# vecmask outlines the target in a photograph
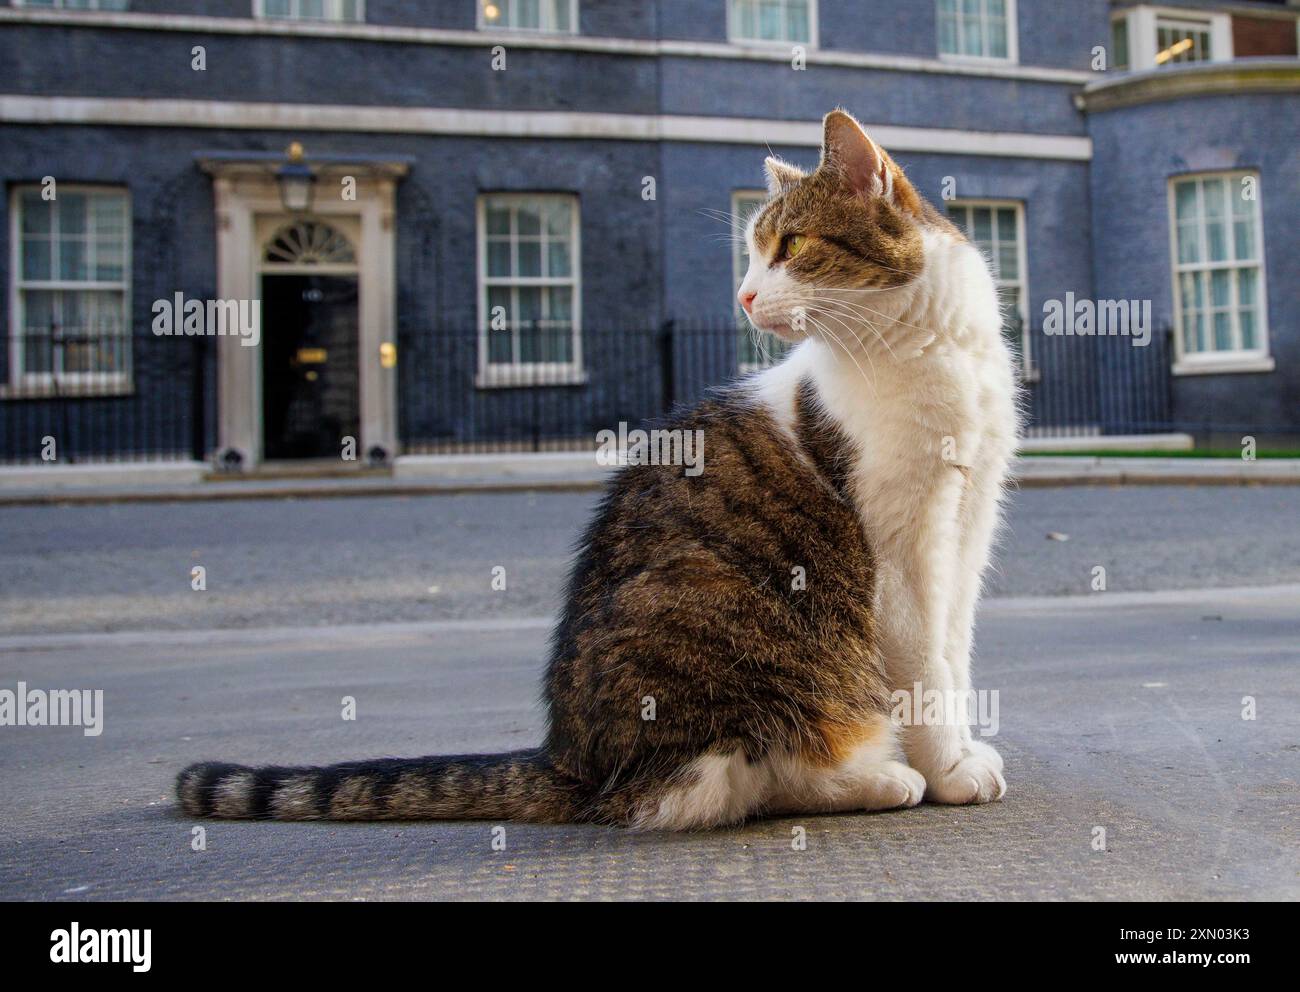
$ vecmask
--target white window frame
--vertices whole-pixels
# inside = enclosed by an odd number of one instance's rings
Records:
[[[29,0],[11,0],[12,6],[46,10],[46,9],[69,10],[75,12],[108,10],[106,11],[119,12],[129,10],[130,2],[125,3],[120,7],[110,7],[106,8],[101,6],[102,0],[89,0],[91,6],[87,8],[71,8],[66,6],[66,0],[54,0],[50,3],[33,3]]]
[[[936,16],[935,25],[935,46],[939,59],[946,62],[984,64],[1019,64],[1017,0],[1006,0],[1005,17],[1007,29],[1006,48],[1007,52],[1006,56],[972,55],[959,52],[955,53],[945,53],[939,49],[938,0],[934,0]],[[987,14],[985,7],[981,3],[981,25],[986,20]],[[958,0],[959,17],[958,24],[960,25],[960,0]],[[961,48],[959,36],[958,48]]]
[[[1234,58],[1230,14],[1194,8],[1178,8],[1153,5],[1140,5],[1113,14],[1112,21],[1123,19],[1127,22],[1128,48],[1128,63],[1125,71],[1135,72],[1163,68],[1165,64],[1184,65],[1189,63],[1174,63],[1158,64],[1155,60],[1158,54],[1157,29],[1163,23],[1174,22],[1207,26],[1210,36],[1211,58],[1207,61],[1211,63],[1230,61]]]
[[[727,33],[729,43],[749,47],[776,48],[787,49],[797,45],[812,50],[817,48],[819,37],[818,0],[808,0],[808,39],[804,41],[793,39],[761,39],[741,35],[735,8],[736,0],[724,0],[726,5]],[[780,0],[784,19],[786,0]],[[745,2],[756,2],[756,0],[745,0]]]
[[[485,193],[478,196],[476,206],[478,307],[478,346],[476,388],[576,385],[587,382],[583,366],[581,302],[582,298],[581,205],[578,196],[568,193]],[[491,286],[536,287],[570,287],[572,308],[571,327],[571,362],[527,362],[489,363],[489,322],[488,291]],[[536,202],[540,200],[563,200],[569,204],[571,221],[571,277],[488,276],[487,206],[491,203],[519,204]]]
[[[59,196],[71,193],[116,193],[126,198],[126,212],[122,279],[113,281],[77,281],[54,279],[28,282],[22,276],[22,216],[21,199],[23,194],[41,190],[41,185],[28,183],[12,186],[9,204],[11,257],[10,261],[9,326],[9,374],[7,383],[0,384],[0,396],[17,399],[27,395],[44,396],[54,394],[66,386],[74,387],[72,396],[115,395],[131,391],[133,359],[132,311],[131,307],[133,206],[129,188],[120,186],[102,186],[61,183],[57,188]],[[26,323],[23,302],[24,291],[81,292],[121,292],[123,297],[122,336],[125,341],[125,370],[113,372],[29,372],[23,371]]]
[[[741,218],[741,203],[755,200],[766,202],[771,196],[765,189],[746,188],[733,190],[731,197],[733,286],[732,309],[738,333],[737,348],[742,348],[741,339],[754,338],[759,341],[763,340],[763,335],[749,324],[738,301],[738,290],[747,272],[748,264],[746,259],[747,249],[744,239],[744,228],[739,226]],[[759,362],[745,362],[738,350],[737,363],[739,374],[745,374],[769,367],[780,361],[789,347],[773,335],[767,335],[772,339],[766,352],[759,348]]]
[[[475,0],[477,29],[481,31],[497,31],[539,34],[574,35],[579,34],[579,0],[539,0],[539,27],[516,26],[491,22],[486,19],[484,9],[488,0]],[[569,29],[555,27],[554,7],[565,2],[569,7]]]
[[[357,18],[342,18],[342,0],[324,0],[325,16],[320,18],[312,17],[303,17],[298,14],[282,15],[273,15],[266,13],[266,0],[252,0],[253,18],[261,20],[268,20],[285,23],[327,24],[331,23],[352,24],[362,24],[366,22],[365,0],[355,0],[357,9]],[[301,0],[290,0],[291,3],[298,4]]]
[[[965,208],[969,220],[972,209],[985,208],[994,211],[993,224],[993,241],[995,251],[1002,242],[997,238],[996,210],[1010,209],[1014,212],[1016,228],[1018,279],[1008,279],[994,274],[995,289],[1014,287],[1019,289],[1019,314],[1021,323],[1020,374],[1027,380],[1032,381],[1038,378],[1031,345],[1030,296],[1025,208],[1023,201],[1007,199],[975,199],[960,198],[943,202],[944,216],[948,217],[949,208]],[[973,227],[968,224],[961,228],[973,245],[975,241]],[[989,260],[991,275],[996,260]]]
[[[1175,360],[1172,371],[1176,375],[1215,374],[1241,372],[1268,372],[1275,368],[1274,360],[1270,357],[1266,273],[1266,252],[1261,204],[1263,193],[1258,171],[1248,170],[1220,170],[1172,175],[1167,182],[1170,264],[1175,340]],[[1188,272],[1206,272],[1222,269],[1233,271],[1248,267],[1236,259],[1235,233],[1232,229],[1232,208],[1228,203],[1226,240],[1233,258],[1218,262],[1207,262],[1203,180],[1216,178],[1225,180],[1225,196],[1234,188],[1240,189],[1241,178],[1254,177],[1256,195],[1253,202],[1256,257],[1252,263],[1257,269],[1257,348],[1186,352],[1184,339],[1181,282],[1181,275]],[[1178,257],[1178,224],[1176,198],[1176,185],[1189,181],[1198,181],[1198,236],[1200,240],[1199,262],[1180,263]],[[1230,330],[1235,343],[1240,341],[1238,280],[1234,277],[1231,281]],[[1206,338],[1212,338],[1214,331],[1211,321],[1205,328]]]

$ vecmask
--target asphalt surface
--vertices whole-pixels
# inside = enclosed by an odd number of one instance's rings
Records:
[[[587,492],[537,492],[366,498],[0,507],[0,633],[293,626],[552,615],[559,607],[571,549],[589,517],[598,495]],[[1030,488],[1012,495],[1007,535],[988,589],[991,596],[1090,595],[1094,566],[1105,566],[1108,591],[1128,591],[1300,582],[1300,487],[1148,487]],[[206,569],[206,591],[191,590],[191,568]],[[504,568],[505,590],[492,588],[493,569]]]
[[[1299,585],[1264,589],[996,601],[986,604],[979,634],[978,686],[1000,692],[998,746],[1006,757],[1009,793],[999,804],[968,808],[925,806],[901,812],[769,820],[709,834],[661,835],[585,826],[505,825],[505,850],[493,850],[493,823],[349,824],[206,823],[206,850],[192,849],[194,823],[178,815],[169,792],[175,771],[192,760],[322,762],[368,756],[517,748],[539,740],[543,721],[535,700],[547,625],[541,621],[467,621],[369,627],[17,637],[0,639],[0,686],[103,688],[104,733],[91,738],[75,727],[1,729],[0,898],[13,899],[669,899],[1294,899],[1300,896],[1300,786]],[[357,720],[340,719],[343,696],[356,697]],[[1254,697],[1258,718],[1242,719],[1246,696]],[[806,830],[806,850],[791,845],[798,827]],[[1097,828],[1105,828],[1105,851],[1094,849]]]

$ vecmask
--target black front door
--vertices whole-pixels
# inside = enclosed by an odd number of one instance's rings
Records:
[[[340,457],[346,437],[357,439],[354,448],[359,448],[358,290],[356,276],[263,275],[263,397],[265,458],[272,459]]]

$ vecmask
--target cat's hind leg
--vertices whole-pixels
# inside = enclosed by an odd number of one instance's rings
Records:
[[[758,815],[868,811],[916,806],[927,790],[924,776],[903,762],[893,726],[885,715],[874,715],[853,726],[834,730],[834,746],[827,751],[770,754],[758,760],[749,760],[741,749],[705,754],[690,761],[663,787],[637,806],[629,824],[638,829],[699,830],[735,824]]]
[[[910,807],[919,804],[926,790],[926,779],[903,761],[894,728],[887,717],[880,714],[860,725],[848,741],[842,738],[832,761],[815,760],[804,754],[774,758],[769,762],[772,787],[764,812],[776,814],[869,811]]]

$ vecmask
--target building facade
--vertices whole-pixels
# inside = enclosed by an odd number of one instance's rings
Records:
[[[344,453],[382,463],[404,453],[560,443],[648,414],[771,357],[735,328],[734,291],[745,262],[732,229],[761,198],[767,150],[809,168],[816,164],[823,113],[844,105],[993,259],[1035,431],[1110,434],[1172,430],[1300,436],[1300,69],[1296,6],[1285,3],[1113,3],[1106,0],[209,0],[15,0],[0,7],[0,180],[4,180],[0,381],[0,460],[204,457],[229,468]]]

